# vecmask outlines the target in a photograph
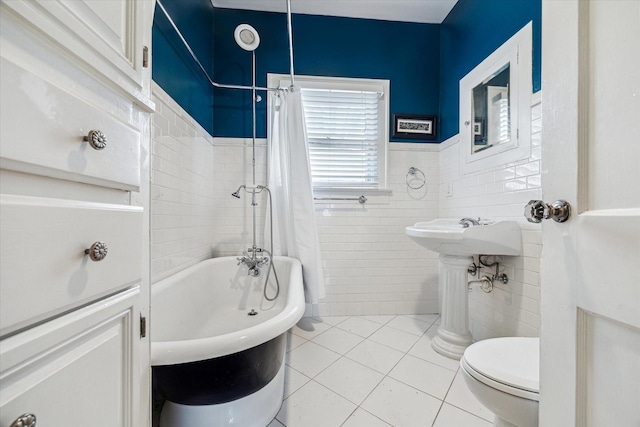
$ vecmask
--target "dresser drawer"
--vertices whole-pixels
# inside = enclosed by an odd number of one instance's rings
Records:
[[[134,355],[140,344],[137,322],[137,308],[135,304],[139,296],[139,288],[132,288],[96,304],[91,305],[1,341],[0,346],[0,425],[8,427],[22,414],[32,414],[36,416],[38,426],[119,427],[127,426],[134,427],[133,408],[136,373],[140,368]]]
[[[140,131],[86,100],[82,99],[3,57],[0,59],[2,126],[0,130],[0,166],[7,169],[133,191],[138,191],[140,184]],[[106,147],[95,150],[84,138],[92,130],[100,130],[106,137]]]
[[[143,211],[140,207],[92,203],[2,194],[0,198],[0,237],[2,244],[0,251],[0,337],[16,331],[132,285],[141,279],[142,225]],[[107,257],[100,261],[92,261],[85,251],[96,241],[103,241],[108,247]]]

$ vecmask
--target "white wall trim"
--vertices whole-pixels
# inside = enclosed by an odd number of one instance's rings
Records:
[[[440,152],[439,144],[431,143],[407,143],[393,142],[393,141],[389,143],[388,148],[389,151],[408,151],[431,152]]]
[[[225,137],[213,137],[213,146],[232,146],[236,147],[241,146],[252,146],[252,138]],[[256,147],[267,147],[267,138],[256,138]]]
[[[459,134],[456,134],[444,141],[439,144],[439,151],[442,151],[458,143],[459,141]]]
[[[531,100],[531,105],[532,107],[542,103],[542,90],[537,91],[539,92],[532,93]]]

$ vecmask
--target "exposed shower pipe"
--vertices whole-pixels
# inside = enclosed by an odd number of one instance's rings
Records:
[[[275,92],[288,90],[288,88],[272,88],[255,86],[255,82],[251,85],[253,86],[221,84],[216,82],[211,78],[202,64],[199,60],[190,46],[167,11],[160,0],[156,0],[156,2],[185,47],[192,58],[196,63],[211,85],[217,88],[230,89],[275,91]],[[287,0],[287,23],[289,47],[290,71],[291,89],[295,84],[294,62],[293,51],[292,28],[292,23],[291,0]]]
[[[255,198],[255,194],[263,191],[267,191],[269,212],[269,218],[271,218],[269,230],[270,236],[270,250],[259,248],[254,243],[252,248],[250,248],[244,253],[242,257],[236,258],[239,262],[247,265],[249,269],[249,274],[256,276],[260,274],[258,267],[263,266],[267,261],[269,265],[263,288],[263,294],[266,300],[273,301],[277,298],[280,292],[280,288],[279,279],[273,261],[273,205],[271,192],[268,187],[260,185],[246,186],[248,185],[240,185],[236,191],[231,194],[234,197],[240,199],[240,191],[243,190],[248,193],[252,193],[252,198]],[[276,295],[270,298],[267,294],[267,285],[272,269],[276,283]],[[262,252],[267,253],[268,258],[261,257],[259,258],[257,254]]]
[[[287,22],[289,45],[290,67],[291,88],[293,88],[295,83],[294,78],[294,66],[293,51],[292,28],[292,19],[291,4],[291,0],[287,0]]]
[[[252,86],[221,84],[216,82],[211,78],[202,64],[197,57],[188,43],[167,11],[162,4],[160,0],[156,0],[156,2],[178,36],[192,58],[196,63],[211,85],[217,88],[229,89],[252,90],[274,91],[277,92],[287,90],[287,88],[272,88],[255,86],[255,82]]]
[[[193,59],[212,86],[218,88],[230,89],[251,90],[252,94],[252,190],[252,220],[253,218],[251,256],[246,255],[239,259],[240,263],[244,263],[255,268],[258,263],[265,260],[256,258],[258,252],[266,252],[272,258],[272,247],[271,252],[258,248],[256,244],[256,229],[257,225],[256,216],[256,193],[266,190],[268,194],[270,210],[271,208],[271,194],[268,188],[264,186],[256,185],[256,103],[260,100],[256,92],[257,90],[272,91],[276,92],[294,90],[295,79],[294,75],[291,0],[287,0],[287,25],[289,45],[290,73],[291,84],[289,88],[272,88],[256,86],[256,58],[255,51],[260,41],[257,31],[248,24],[241,24],[236,29],[236,41],[241,48],[252,51],[252,81],[251,86],[221,84],[214,81],[210,76],[162,4],[160,0],[156,0],[161,10]],[[267,300],[272,301],[279,295],[279,283],[276,271],[271,259],[265,284],[264,295]],[[276,294],[272,299],[266,296],[266,288],[271,269],[273,270],[277,286]],[[242,185],[231,195],[240,199],[240,190],[244,188],[246,192],[248,186]],[[245,31],[249,32],[247,40],[243,40],[241,33]],[[273,232],[271,223],[271,244],[273,247]],[[255,41],[251,38],[255,35]]]
[[[255,51],[259,45],[260,39],[258,32],[250,24],[239,24],[234,33],[237,44],[243,49],[251,51],[252,55],[252,174],[252,186],[242,185],[231,195],[240,199],[240,190],[243,189],[251,194],[252,218],[252,247],[247,250],[242,257],[238,258],[239,264],[245,264],[248,268],[248,274],[257,277],[260,273],[260,267],[268,263],[268,268],[263,289],[264,298],[268,301],[273,301],[278,297],[280,290],[279,279],[273,261],[273,219],[271,193],[267,186],[256,185],[256,105],[259,100],[256,93],[256,58]],[[271,251],[258,247],[256,237],[257,233],[256,194],[266,190],[268,196],[269,216],[271,220],[270,231]],[[276,294],[272,298],[267,295],[267,286],[272,269],[276,283]],[[267,256],[257,255],[267,253]]]
[[[252,52],[252,87],[254,88],[252,91],[252,185],[256,187],[256,104],[257,102],[255,85],[256,77],[256,61],[255,48]],[[253,246],[256,247],[256,205],[257,207],[255,192],[252,193],[252,216],[253,221],[252,225],[253,233]]]
[[[272,88],[256,86],[256,62],[255,51],[257,44],[252,47],[242,46],[240,40],[236,40],[241,47],[246,50],[251,50],[252,54],[252,86],[220,84],[214,81],[209,75],[204,67],[163,5],[160,0],[157,0],[157,4],[182,42],[192,58],[196,63],[211,85],[217,88],[235,89],[248,90],[252,90],[252,128],[252,185],[256,185],[255,169],[256,155],[255,157],[256,123],[255,124],[256,109],[255,105],[259,100],[256,90],[275,91],[283,91],[288,88]],[[289,89],[293,88],[295,84],[292,31],[292,23],[291,0],[287,0],[287,25],[289,46],[290,74],[291,85]],[[240,27],[247,27],[254,31],[259,44],[259,37],[254,29],[250,26],[242,23]],[[252,202],[255,204],[255,198]]]

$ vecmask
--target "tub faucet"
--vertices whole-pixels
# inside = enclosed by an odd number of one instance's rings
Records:
[[[254,247],[255,246],[244,251],[243,256],[237,258],[238,265],[245,264],[248,268],[248,274],[252,276],[258,276],[260,273],[259,268],[269,263],[271,257],[267,255],[257,255],[259,254],[266,253],[270,255],[269,252],[261,248]]]
[[[457,223],[463,226],[463,228],[467,228],[471,225],[480,225],[480,218],[476,219],[478,220],[472,218],[466,217],[464,217]]]

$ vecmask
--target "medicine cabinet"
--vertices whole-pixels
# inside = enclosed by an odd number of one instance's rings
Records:
[[[465,174],[528,158],[530,154],[530,136],[532,81],[532,24],[529,23],[460,80],[460,125],[461,171]]]

